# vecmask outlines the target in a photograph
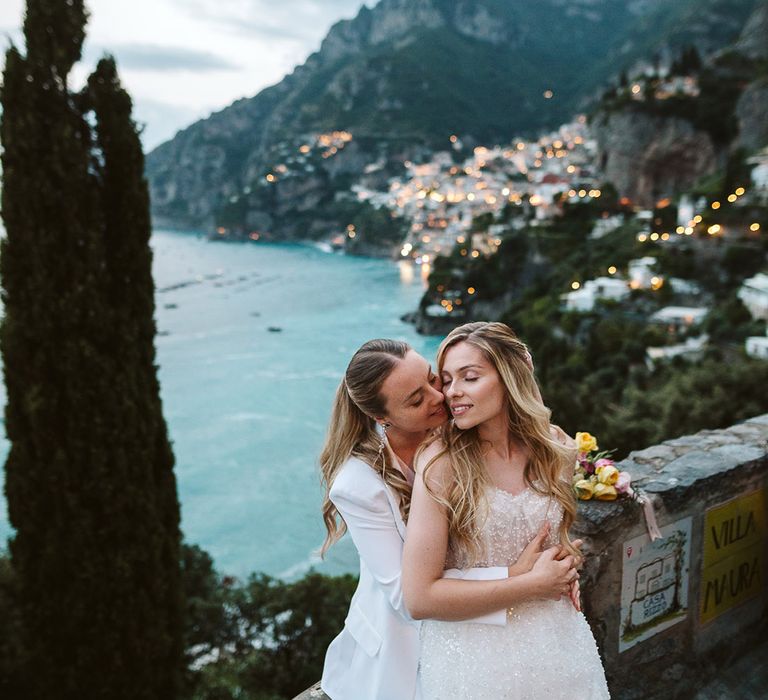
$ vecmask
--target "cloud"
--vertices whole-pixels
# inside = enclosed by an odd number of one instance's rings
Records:
[[[332,24],[342,17],[353,17],[366,2],[362,0],[327,0],[323,3],[316,0],[283,0],[279,3],[269,0],[174,0],[179,7],[197,19],[216,24],[229,31],[265,39],[294,41],[304,44],[319,42]]]
[[[86,60],[96,60],[105,53],[110,53],[116,57],[119,67],[127,70],[161,72],[186,71],[202,72],[223,71],[236,71],[241,67],[213,53],[190,48],[137,43],[127,44],[115,44],[108,46],[88,45],[85,52]]]
[[[24,47],[24,36],[22,31],[19,27],[0,26],[0,47],[4,51],[12,43],[18,47]]]

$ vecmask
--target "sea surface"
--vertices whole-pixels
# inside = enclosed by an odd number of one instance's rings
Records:
[[[358,560],[348,537],[333,548],[322,563],[315,552],[325,536],[320,511],[322,495],[317,466],[333,396],[350,356],[363,341],[377,336],[404,339],[432,361],[440,339],[420,336],[399,317],[417,306],[424,287],[419,269],[410,264],[332,254],[310,245],[253,244],[212,242],[195,234],[157,230],[153,236],[158,336],[156,340],[163,405],[176,459],[176,471],[185,541],[200,545],[211,554],[220,572],[243,577],[256,571],[291,579],[313,567],[327,574],[355,571]],[[4,495],[0,499],[0,549],[11,534]],[[9,442],[0,441],[0,459],[5,460]]]

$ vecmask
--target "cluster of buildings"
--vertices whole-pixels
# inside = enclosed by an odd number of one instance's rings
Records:
[[[647,210],[637,212],[636,219],[644,224],[644,229],[637,234],[637,240],[642,243],[674,241],[694,234],[699,227],[711,237],[747,237],[760,235],[761,225],[757,220],[735,223],[726,223],[725,217],[722,221],[718,220],[720,211],[724,206],[740,204],[745,200],[758,203],[768,196],[768,155],[765,159],[766,172],[762,176],[765,181],[758,185],[752,184],[753,192],[748,192],[744,186],[738,186],[721,201],[715,200],[708,202],[703,196],[695,201],[688,195],[682,196],[677,206],[677,225],[666,227],[654,225],[653,211]],[[757,168],[753,168],[753,175],[761,176]]]
[[[602,195],[596,161],[597,144],[588,131],[585,118],[581,117],[534,141],[518,140],[506,146],[475,147],[466,159],[458,156],[466,152],[459,136],[451,136],[446,150],[435,153],[426,163],[404,162],[405,174],[389,180],[387,189],[373,191],[357,184],[351,188],[354,198],[397,213],[409,222],[409,229],[400,249],[400,258],[420,265],[423,277],[429,274],[431,261],[456,250],[468,259],[495,254],[507,231],[543,224],[559,214],[563,203],[597,199]],[[683,196],[678,203],[676,225],[659,226],[652,210],[636,211],[634,218],[639,227],[638,242],[660,242],[680,240],[704,229],[713,238],[729,234],[760,235],[760,222],[749,222],[744,231],[728,231],[729,224],[717,222],[718,209],[746,198],[749,203],[768,201],[768,148],[749,159],[753,168],[751,192],[741,185],[720,202]],[[655,291],[670,285],[678,298],[695,304],[702,290],[692,281],[664,277],[657,269],[657,258],[645,256],[630,261],[625,277],[612,265],[600,276],[585,281],[573,280],[570,290],[560,296],[565,311],[590,312],[601,302],[622,302],[635,290]],[[313,169],[319,158],[332,158],[353,139],[345,130],[305,138],[300,145],[281,144],[280,163],[264,176],[264,185]],[[690,337],[687,331],[697,326],[709,311],[705,306],[665,306],[647,320],[689,337],[679,344],[647,349],[648,364],[679,356],[696,356],[706,347],[707,336]],[[761,273],[745,281],[738,295],[754,317],[768,321],[768,275]],[[694,77],[668,76],[654,80],[657,99],[676,94],[696,95],[699,90]],[[443,316],[460,311],[465,291],[445,290],[441,304],[428,307],[428,315]],[[596,220],[590,236],[598,239],[625,224],[625,216],[619,214]],[[768,335],[748,338],[745,349],[749,355],[768,359]],[[645,99],[642,79],[627,87],[634,99]],[[354,227],[349,226],[339,239],[356,236]]]
[[[697,76],[666,75],[661,78],[654,74],[641,76],[625,89],[634,101],[646,101],[651,93],[654,99],[661,100],[680,96],[697,97],[700,92]]]
[[[406,175],[390,180],[388,191],[356,190],[357,198],[399,213],[411,223],[399,255],[420,265],[426,274],[434,257],[457,251],[470,259],[495,253],[505,232],[548,221],[558,214],[563,201],[578,201],[602,196],[595,164],[596,144],[589,134],[583,117],[536,141],[519,140],[507,147],[476,147],[469,158],[459,162],[455,155],[462,147],[459,137],[450,137],[453,150],[436,153],[427,163],[405,163]],[[657,269],[657,258],[645,256],[630,261],[624,277],[613,265],[601,276],[584,281],[574,280],[569,291],[560,296],[565,311],[590,312],[601,302],[622,302],[635,290],[657,291],[668,285],[674,290],[679,305],[665,306],[648,318],[649,323],[658,325],[686,338],[683,343],[647,348],[648,365],[677,356],[694,357],[702,353],[708,342],[707,334],[691,335],[710,311],[706,306],[680,305],[679,299],[697,304],[702,291],[696,282],[662,275]],[[706,226],[709,236],[723,236],[726,227],[715,222],[718,208],[737,203],[748,194],[745,187],[738,187],[721,202],[683,197],[677,205],[677,223],[666,230],[654,225],[654,211],[636,211],[635,220],[641,230],[636,236],[639,242],[681,240]],[[740,296],[756,318],[768,318],[768,275],[759,275],[745,283]],[[442,301],[427,308],[427,314],[436,317],[460,312],[464,291],[444,290]],[[590,235],[593,239],[602,237],[626,223],[622,214],[597,220]],[[768,336],[748,339],[747,351],[750,355],[768,358]],[[674,77],[660,83],[660,89],[694,90],[687,81]],[[760,223],[753,221],[741,235],[760,234]],[[754,198],[761,199],[760,171],[752,186]],[[755,170],[766,165],[764,153]]]
[[[589,135],[584,116],[535,141],[519,140],[505,147],[475,147],[470,157],[457,163],[456,154],[464,148],[458,136],[450,136],[450,150],[438,152],[426,163],[405,162],[405,175],[391,180],[387,191],[372,192],[361,187],[355,190],[359,199],[398,212],[412,223],[400,252],[401,257],[414,260],[418,264],[428,264],[438,255],[447,255],[458,245],[462,256],[477,257],[494,253],[500,244],[502,231],[550,219],[565,198],[575,201],[602,196],[593,165],[597,144]],[[472,223],[484,215],[490,215],[488,225],[478,226]]]
[[[277,145],[274,156],[278,163],[274,166],[263,177],[262,185],[272,184],[284,178],[299,175],[306,175],[316,171],[316,166],[313,162],[318,156],[323,159],[332,158],[345,148],[354,138],[349,131],[340,130],[326,133],[322,133],[306,136],[298,146],[283,141]],[[249,194],[250,188],[246,188],[245,194]]]

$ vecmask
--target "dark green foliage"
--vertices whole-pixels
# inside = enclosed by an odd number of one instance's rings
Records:
[[[473,218],[471,225],[471,232],[474,233],[487,231],[489,227],[493,222],[494,216],[492,212],[486,212]]]
[[[248,667],[243,678],[246,689],[252,693],[270,691],[279,696],[292,697],[311,685],[319,678],[327,646],[341,630],[356,583],[355,577],[348,575],[332,578],[312,573],[292,584],[283,584],[263,575],[251,577],[242,594],[241,610],[251,624],[250,633],[254,640],[270,635],[271,641],[258,653],[250,655]]]
[[[20,672],[21,666],[21,650],[19,645],[20,625],[17,603],[16,582],[10,559],[6,553],[0,550],[0,619],[2,623],[0,627],[0,697],[7,698],[22,698],[22,689]]]
[[[237,624],[227,607],[230,597],[231,579],[220,577],[214,569],[210,555],[199,547],[185,544],[182,548],[182,578],[186,604],[185,629],[186,667],[191,666],[215,649],[225,647],[238,639]]]
[[[688,45],[683,48],[677,58],[674,59],[670,68],[670,74],[675,75],[687,76],[694,75],[701,69],[702,63],[700,55],[697,49],[694,45]]]
[[[379,248],[387,251],[401,242],[407,229],[405,222],[402,218],[394,216],[386,207],[377,208],[366,202],[345,202],[336,204],[333,208],[336,219],[346,223],[342,230],[349,225],[354,226],[355,237],[347,240],[346,251],[353,253],[364,253],[368,250]]]
[[[478,290],[479,298],[495,298],[505,293],[510,287],[514,287],[518,282],[527,260],[529,251],[528,241],[524,235],[518,234],[509,234],[503,238],[495,254],[479,264],[469,264],[465,276],[467,286],[473,286]]]
[[[670,438],[693,433],[705,428],[710,429],[726,427],[740,421],[768,411],[768,398],[764,389],[768,384],[768,362],[746,359],[739,354],[731,353],[728,357],[714,356],[697,365],[679,364],[661,368],[647,385],[632,385],[623,393],[621,401],[612,406],[613,410],[599,420],[605,423],[603,444],[620,445],[624,450],[654,444]]]
[[[80,54],[85,18],[83,2],[29,1],[25,25],[27,57],[12,47],[7,53],[2,93],[3,216],[7,233],[0,256],[5,312],[0,337],[7,389],[6,428],[11,445],[5,468],[9,518],[17,533],[9,544],[17,583],[24,699],[151,698],[170,700],[177,696],[182,666],[182,640],[178,512],[172,455],[160,403],[154,355],[154,307],[147,186],[143,178],[143,157],[127,94],[121,89],[112,60],[102,60],[82,96],[69,93],[66,75]]]
[[[713,341],[720,343],[734,342],[743,343],[748,336],[763,335],[765,331],[765,322],[753,320],[749,312],[735,293],[731,293],[719,301],[710,312],[704,324],[704,329],[710,336]]]
[[[646,345],[664,345],[663,339],[638,322],[614,314],[600,319],[599,314],[587,314],[577,319],[577,332],[564,339],[553,338],[551,332],[556,325],[556,315],[538,316],[534,308],[530,319],[523,315],[507,319],[533,348],[534,360],[546,403],[553,410],[553,419],[569,431],[587,430],[598,436],[602,445],[617,449],[617,456],[675,437],[707,428],[720,428],[768,411],[768,396],[764,390],[768,377],[768,363],[744,358],[740,351],[729,351],[725,361],[720,357],[705,360],[700,364],[678,361],[650,370],[644,363]],[[708,327],[715,340],[719,339],[716,329]],[[752,332],[765,331],[752,325]]]
[[[357,581],[353,576],[326,577],[312,572],[294,583],[285,583],[264,575],[253,575],[244,583],[217,574],[212,567],[210,557],[197,547],[184,547],[184,578],[188,603],[186,626],[187,659],[193,666],[188,672],[185,696],[191,700],[233,700],[246,697],[250,700],[283,700],[291,698],[317,681],[321,674],[326,650],[331,640],[341,631]]]

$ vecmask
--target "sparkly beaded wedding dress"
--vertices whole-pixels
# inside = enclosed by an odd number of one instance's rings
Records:
[[[576,611],[568,597],[557,600],[537,600],[520,603],[508,612],[507,623],[504,627],[464,622],[448,622],[429,620],[422,623],[420,672],[424,700],[496,700],[502,698],[521,700],[602,700],[609,697],[604,673],[594,638],[583,614]],[[482,551],[480,561],[474,566],[508,566],[514,563],[546,519],[550,520],[551,544],[555,543],[562,515],[562,506],[529,488],[516,495],[492,487],[488,492],[488,516],[481,530]],[[467,557],[450,546],[447,567],[467,568]]]

